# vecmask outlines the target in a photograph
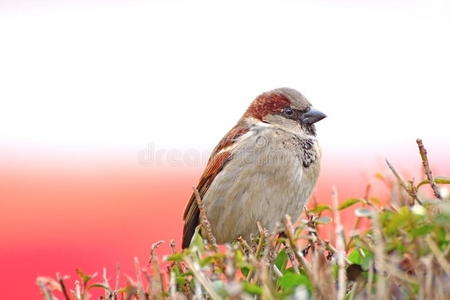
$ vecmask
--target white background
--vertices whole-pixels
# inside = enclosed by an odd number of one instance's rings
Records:
[[[285,86],[299,89],[318,108],[330,116],[318,125],[319,138],[324,148],[343,152],[364,147],[377,154],[415,145],[414,141],[419,135],[431,145],[449,145],[450,80],[450,4],[446,0],[400,1],[265,1],[230,1],[223,3],[208,1],[3,1],[0,6],[0,144],[11,149],[43,149],[53,153],[111,151],[138,151],[150,143],[162,147],[211,148],[236,121],[253,98],[265,90]]]

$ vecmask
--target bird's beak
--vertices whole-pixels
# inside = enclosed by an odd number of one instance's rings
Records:
[[[300,118],[303,123],[311,125],[325,118],[326,116],[325,114],[320,111],[313,108],[311,108],[308,112],[304,113]]]

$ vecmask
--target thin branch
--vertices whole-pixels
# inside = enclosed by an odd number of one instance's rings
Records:
[[[419,148],[420,155],[422,160],[422,162],[426,176],[432,188],[435,197],[442,200],[442,198],[440,194],[439,189],[434,180],[429,164],[427,155],[427,151],[425,148],[421,139],[417,139],[416,142]]]
[[[445,257],[440,250],[438,246],[431,238],[429,235],[425,237],[425,240],[436,259],[437,261],[445,272],[446,272],[446,274],[450,276],[450,265]]]
[[[173,254],[177,253],[176,247],[175,240],[172,239],[170,242],[170,246],[172,251],[172,255]]]
[[[59,273],[57,273],[56,276],[57,280],[59,283],[61,287],[61,290],[66,300],[70,300],[69,293],[68,295],[67,289],[64,282],[64,276],[63,276]]]
[[[115,267],[115,282],[114,289],[114,293],[115,297],[118,289],[119,289],[120,279],[121,272],[121,268],[119,263],[117,263]]]
[[[338,210],[338,197],[337,192],[335,187],[333,187],[332,192],[332,196],[333,210],[335,223],[336,229],[335,227],[336,237],[336,245],[337,263],[339,268],[338,271],[338,289],[337,300],[343,300],[345,296],[346,292],[346,281],[345,258],[345,248],[344,229],[342,224],[341,224],[339,211]]]
[[[373,232],[374,245],[375,263],[375,267],[378,273],[378,277],[376,281],[376,299],[381,300],[387,299],[386,283],[385,270],[386,272],[384,249],[385,249],[383,237],[378,218],[379,218],[379,214],[375,214],[372,218]]]
[[[306,273],[309,277],[311,274],[311,269],[308,262],[298,248],[294,237],[294,231],[290,216],[289,215],[285,215],[284,219],[283,217],[283,222],[285,226],[285,232],[288,237],[289,242],[295,256],[304,269]]]
[[[49,290],[46,285],[47,283],[47,282],[46,278],[40,277],[38,277],[36,282],[41,292],[41,293],[45,300],[52,300],[54,299],[51,292]]]
[[[161,268],[158,257],[156,253],[157,248],[165,241],[159,241],[157,242],[152,244],[150,252],[150,263],[152,267],[154,283],[158,284],[158,290],[160,295],[164,298],[163,294],[165,290],[164,283],[164,275],[162,271],[161,272]],[[152,285],[152,293],[155,293],[155,289]]]
[[[422,202],[419,198],[417,194],[409,188],[408,187],[404,180],[403,180],[390,162],[387,159],[385,160],[388,166],[393,173],[394,175],[397,179],[401,187],[414,199],[420,204],[422,204]]]
[[[142,278],[141,267],[139,261],[137,257],[134,257],[134,263],[136,278],[136,293],[137,299],[146,299],[146,295],[144,289],[143,281]]]
[[[198,281],[204,288],[210,297],[215,300],[220,300],[221,298],[215,291],[210,280],[206,277],[204,275],[201,271],[199,266],[198,263],[192,261],[190,257],[185,257],[184,260],[188,266],[194,276]]]
[[[210,223],[207,218],[206,212],[204,208],[203,203],[198,190],[196,187],[193,187],[194,192],[198,207],[199,207],[200,215],[200,222],[206,232],[207,238],[208,243],[211,245],[213,250],[217,252],[217,244],[216,239],[213,234],[212,231]]]
[[[176,299],[177,290],[176,279],[175,273],[172,271],[170,271],[170,278],[169,285],[170,299]]]
[[[241,248],[243,251],[243,253],[248,253],[250,255],[254,255],[254,251],[253,250],[248,244],[246,240],[241,236],[240,235],[237,239],[237,240],[240,244]]]

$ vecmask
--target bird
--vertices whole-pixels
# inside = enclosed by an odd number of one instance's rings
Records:
[[[258,225],[269,231],[275,230],[276,224],[281,222],[286,214],[294,220],[298,219],[314,188],[319,175],[321,152],[316,135],[315,123],[325,118],[325,114],[314,108],[304,95],[294,89],[285,87],[264,92],[254,99],[237,123],[220,141],[213,151],[196,187],[212,232],[218,244],[230,243],[240,237],[248,241],[253,234],[258,233]],[[183,216],[184,223],[182,241],[182,248],[188,248],[197,227],[200,223],[200,211],[194,191],[185,208]]]

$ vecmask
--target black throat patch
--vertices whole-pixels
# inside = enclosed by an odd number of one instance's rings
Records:
[[[318,159],[318,154],[315,150],[314,146],[315,140],[312,139],[302,138],[296,136],[295,135],[294,140],[296,144],[300,149],[299,159],[301,159],[302,163],[305,168],[307,168]]]

